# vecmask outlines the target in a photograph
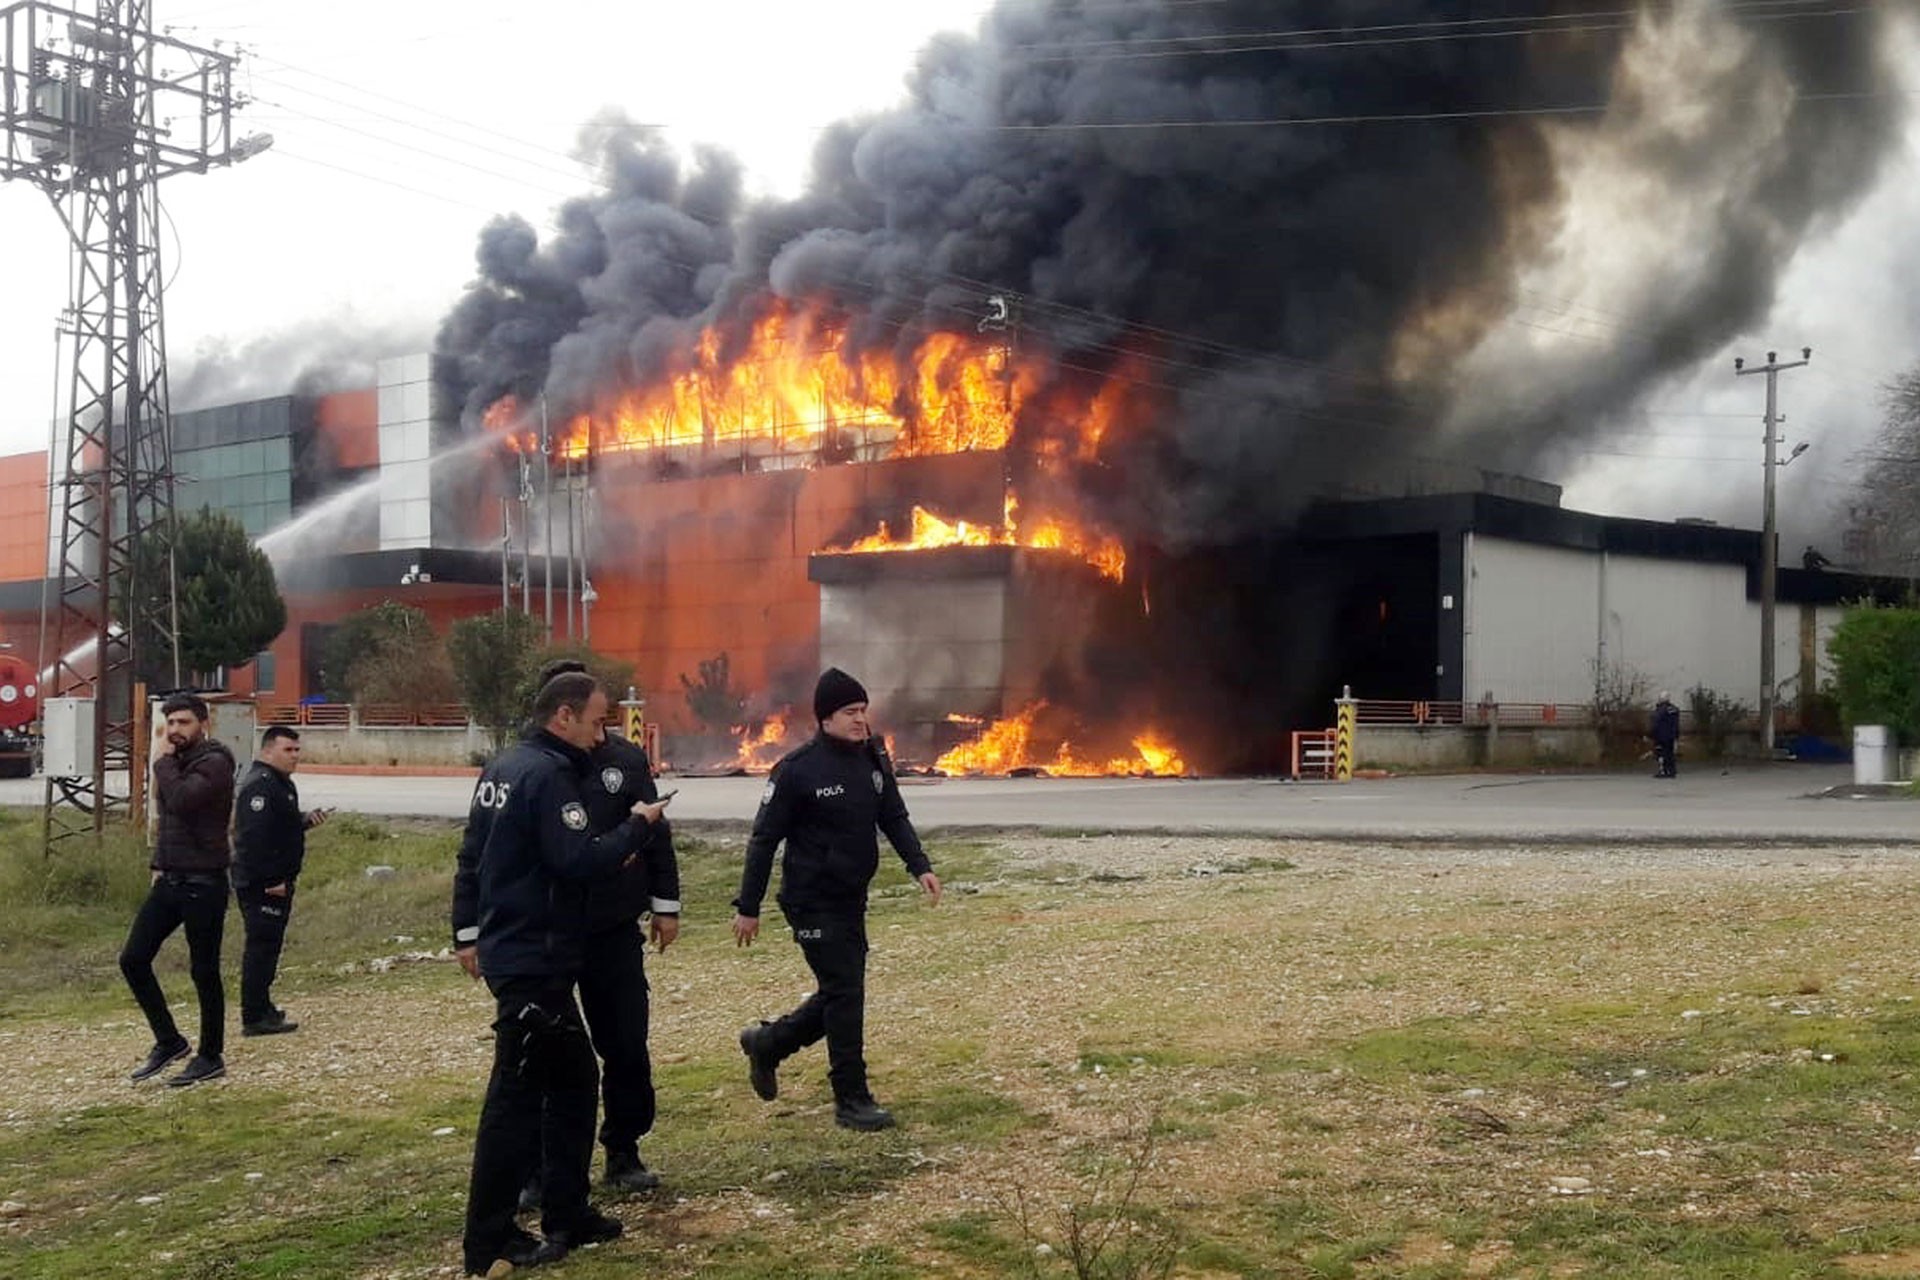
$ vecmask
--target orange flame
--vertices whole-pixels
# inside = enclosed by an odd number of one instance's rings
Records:
[[[768,716],[757,734],[752,733],[748,726],[738,726],[742,740],[733,763],[738,767],[755,771],[771,769],[785,753],[790,709],[783,709]]]
[[[539,449],[539,435],[530,429],[522,419],[521,406],[516,397],[508,395],[495,402],[482,414],[482,423],[486,430],[497,435],[508,448],[517,453],[537,453]]]
[[[1127,775],[1184,776],[1190,771],[1176,748],[1153,730],[1146,730],[1131,738],[1134,756],[1118,756],[1102,761],[1077,755],[1070,742],[1061,741],[1051,758],[1035,750],[1035,721],[1049,704],[1038,701],[1011,717],[992,722],[972,741],[958,745],[940,757],[935,767],[949,774],[980,773],[1006,773],[1016,769],[1037,768],[1053,775],[1085,777]],[[949,722],[978,723],[970,718],[951,716]]]
[[[1094,566],[1103,576],[1115,582],[1123,581],[1126,559],[1124,550],[1116,540],[1102,535],[1087,534],[1056,518],[1042,518],[1035,527],[1023,529],[1018,519],[1018,501],[1010,492],[1004,501],[1004,523],[997,527],[962,521],[948,521],[917,505],[911,509],[911,533],[903,538],[895,537],[884,520],[875,532],[844,547],[826,549],[828,553],[880,553],[963,545],[979,546],[1004,545],[1068,551]]]
[[[743,349],[733,351],[718,328],[702,330],[685,367],[651,386],[628,391],[569,424],[562,453],[631,451],[693,446],[751,455],[826,454],[849,449],[859,458],[912,456],[1004,448],[1036,374],[1007,368],[1003,351],[969,336],[943,332],[925,336],[904,362],[904,373],[888,349],[854,350],[844,321],[785,302],[774,302],[752,328]]]

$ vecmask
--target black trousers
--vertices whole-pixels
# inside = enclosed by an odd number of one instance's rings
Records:
[[[271,1018],[276,1008],[271,998],[270,989],[276,975],[293,904],[295,885],[288,881],[285,896],[266,894],[266,885],[254,884],[234,888],[245,933],[240,976],[241,1019],[243,1024],[258,1022]]]
[[[166,939],[184,925],[189,952],[190,971],[198,996],[200,1010],[199,1053],[211,1057],[223,1056],[225,1000],[220,971],[220,956],[229,891],[223,875],[165,872],[155,881],[133,922],[119,959],[121,971],[148,1021],[157,1044],[174,1044],[183,1039],[169,1010],[167,1001],[152,965]]]
[[[870,1099],[864,1053],[864,981],[868,946],[863,915],[815,916],[786,912],[788,921],[817,982],[817,990],[796,1009],[769,1024],[765,1043],[782,1059],[824,1038],[827,1043],[830,1081],[836,1100],[853,1101]]]
[[[1676,743],[1663,743],[1656,742],[1654,749],[1659,772],[1662,776],[1671,777],[1677,776],[1676,759]]]
[[[595,1059],[574,1001],[571,983],[547,978],[508,978],[488,981],[497,1003],[494,1063],[477,1131],[464,1236],[464,1257],[470,1269],[483,1269],[496,1258],[513,1229],[518,1196],[527,1171],[545,1151],[546,1175],[543,1196],[543,1231],[573,1230],[588,1209],[588,1177],[596,1102]]]
[[[648,1036],[650,1012],[649,989],[644,967],[644,937],[637,922],[587,935],[578,993],[594,1049],[600,1060],[600,1083],[604,1116],[598,1140],[609,1151],[635,1151],[638,1139],[652,1129],[656,1112],[656,1093],[651,1073]]]

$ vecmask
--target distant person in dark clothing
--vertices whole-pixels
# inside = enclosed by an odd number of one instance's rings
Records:
[[[224,997],[220,969],[220,954],[228,896],[229,832],[234,791],[235,761],[228,747],[209,736],[209,710],[204,700],[191,694],[174,694],[161,703],[164,720],[154,738],[152,799],[158,818],[151,857],[152,887],[133,923],[120,957],[121,969],[152,1030],[155,1044],[144,1062],[130,1076],[135,1081],[147,1080],[189,1053],[189,1044],[176,1027],[152,964],[165,940],[184,924],[200,1011],[199,1052],[168,1084],[179,1088],[224,1075]]]
[[[1831,566],[1831,561],[1814,546],[1809,544],[1803,552],[1803,567],[1808,570],[1815,571],[1823,570]]]
[[[306,830],[326,821],[327,810],[302,811],[293,778],[302,749],[297,731],[277,723],[265,729],[259,753],[239,783],[235,809],[235,841],[232,880],[245,931],[240,982],[242,1033],[248,1036],[281,1034],[298,1028],[272,1001],[270,989],[276,974],[304,858]]]
[[[937,906],[942,888],[911,822],[885,749],[870,733],[867,691],[849,674],[832,667],[820,677],[814,694],[817,736],[782,759],[771,772],[749,841],[732,929],[738,946],[753,943],[776,849],[786,843],[779,904],[818,983],[817,991],[790,1014],[743,1030],[738,1038],[748,1061],[751,1086],[764,1101],[776,1098],[779,1061],[825,1038],[838,1125],[866,1132],[888,1128],[895,1120],[871,1095],[864,1056],[864,977],[868,949],[865,923],[868,887],[878,867],[876,828],[884,832],[912,876]]]
[[[1676,748],[1680,733],[1680,711],[1672,702],[1668,693],[1663,691],[1653,711],[1649,732],[1657,762],[1656,778],[1677,778]]]

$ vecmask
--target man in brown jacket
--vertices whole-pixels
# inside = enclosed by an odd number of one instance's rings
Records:
[[[208,704],[194,694],[176,693],[162,703],[164,721],[155,738],[152,795],[158,818],[151,857],[152,887],[132,926],[119,960],[121,969],[154,1034],[155,1043],[144,1063],[130,1074],[133,1081],[147,1080],[189,1053],[189,1044],[175,1025],[152,963],[166,939],[184,924],[189,949],[190,971],[200,1002],[199,1053],[167,1084],[179,1088],[224,1075],[224,994],[220,971],[220,951],[228,898],[229,830],[234,791],[235,760],[228,748],[208,735]]]

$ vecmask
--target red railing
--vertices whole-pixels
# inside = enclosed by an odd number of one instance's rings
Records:
[[[1314,776],[1332,779],[1335,775],[1337,730],[1333,729],[1320,730],[1294,730],[1291,735],[1291,776],[1296,778]]]
[[[464,727],[469,721],[464,705],[454,703],[432,705],[413,711],[393,704],[365,704],[358,707],[357,723],[367,727]],[[276,723],[305,726],[345,727],[355,720],[355,708],[348,704],[327,703],[281,704],[260,703],[256,709],[256,721],[265,724]]]
[[[1498,725],[1519,727],[1549,725],[1581,726],[1591,723],[1591,708],[1584,704],[1538,703],[1468,703],[1457,701],[1360,699],[1356,706],[1356,722],[1362,725],[1395,726],[1481,726]]]

